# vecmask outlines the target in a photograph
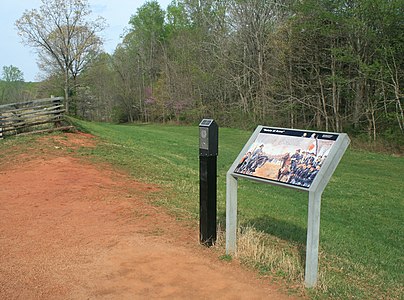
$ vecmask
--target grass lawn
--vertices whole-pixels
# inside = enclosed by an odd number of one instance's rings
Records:
[[[358,299],[399,299],[403,297],[403,264],[404,242],[403,236],[404,194],[404,158],[348,149],[322,196],[319,275],[320,282],[317,288],[307,291],[311,298]],[[108,161],[127,170],[138,180],[160,184],[165,191],[153,200],[157,205],[164,205],[180,217],[198,218],[199,206],[199,192],[198,127],[153,125],[116,125],[75,121],[80,128],[101,138],[101,142],[97,148],[83,151],[82,154]],[[245,229],[252,228],[261,235],[258,242],[265,247],[282,248],[281,256],[294,253],[297,258],[292,262],[295,276],[288,276],[288,270],[269,262],[254,263],[253,259],[245,258],[246,263],[254,265],[263,273],[289,281],[290,285],[301,288],[304,271],[308,193],[240,180],[238,212],[240,226]],[[225,128],[220,128],[218,167],[218,217],[220,224],[225,224],[226,172],[250,136],[251,132]]]

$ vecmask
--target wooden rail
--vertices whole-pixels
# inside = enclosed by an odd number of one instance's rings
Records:
[[[73,126],[62,126],[62,122],[64,119],[64,112],[65,110],[62,102],[63,98],[59,97],[57,98],[49,98],[29,101],[27,102],[15,103],[0,105],[0,138],[15,135],[30,134],[32,133],[71,129]]]

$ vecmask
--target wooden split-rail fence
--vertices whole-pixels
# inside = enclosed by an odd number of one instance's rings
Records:
[[[65,111],[62,97],[55,97],[53,98],[49,98],[29,101],[25,102],[0,105],[0,139],[8,136],[19,135],[23,135],[35,133],[49,132],[57,130],[68,130],[74,128],[71,126],[64,126],[63,124]]]

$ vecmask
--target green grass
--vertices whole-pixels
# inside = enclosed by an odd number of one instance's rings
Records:
[[[316,299],[399,299],[403,297],[403,264],[404,242],[403,235],[404,179],[404,158],[348,149],[322,196],[320,250],[320,280],[318,288],[308,291],[310,297]],[[94,150],[84,150],[82,154],[108,161],[119,167],[128,170],[136,180],[160,184],[164,190],[154,202],[158,205],[164,205],[179,216],[197,219],[199,207],[198,127],[151,125],[115,125],[75,121],[80,128],[101,138],[101,142]],[[240,225],[248,228],[252,227],[269,238],[262,243],[268,247],[284,247],[283,253],[297,253],[300,257],[300,265],[295,267],[300,274],[304,274],[304,251],[306,240],[307,206],[308,198],[307,193],[257,183],[245,180],[239,180],[238,213]],[[225,182],[226,172],[252,132],[224,128],[220,128],[218,167],[218,217],[220,224],[225,224]],[[302,276],[288,277],[284,270],[273,268],[270,263],[264,265],[260,262],[255,265],[260,272],[293,280]],[[290,282],[301,287],[301,283]]]

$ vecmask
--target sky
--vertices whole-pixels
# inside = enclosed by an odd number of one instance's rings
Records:
[[[40,72],[37,66],[37,56],[33,48],[23,45],[15,27],[15,21],[21,17],[25,10],[29,10],[40,7],[42,0],[0,0],[0,76],[4,66],[8,66],[13,65],[23,72],[25,81],[40,81]],[[113,53],[116,47],[121,41],[120,36],[124,33],[124,29],[128,26],[128,22],[131,16],[136,13],[138,8],[144,4],[147,0],[88,0],[92,13],[92,17],[101,16],[105,18],[108,26],[100,35],[105,39],[104,46],[104,50],[109,53]],[[162,9],[166,9],[171,0],[158,0]]]

